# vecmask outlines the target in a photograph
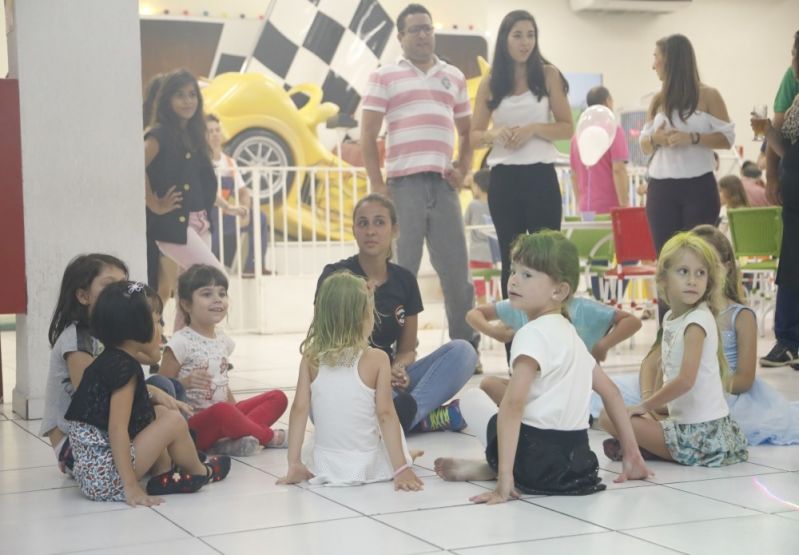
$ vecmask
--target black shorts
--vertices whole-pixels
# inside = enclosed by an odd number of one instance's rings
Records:
[[[514,476],[515,486],[518,491],[528,494],[561,495],[587,495],[606,489],[598,475],[598,462],[596,456],[590,449],[587,430],[568,431],[556,430],[543,430],[521,423],[519,438],[514,465]],[[490,419],[487,428],[487,436],[486,459],[489,465],[496,472],[498,467],[497,414]]]

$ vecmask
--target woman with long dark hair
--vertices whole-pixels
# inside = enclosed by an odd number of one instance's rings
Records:
[[[491,186],[488,197],[490,212],[496,229],[502,257],[502,296],[507,298],[507,285],[510,269],[510,245],[518,234],[535,232],[543,228],[560,229],[562,210],[560,190],[554,166],[558,153],[552,141],[570,138],[573,132],[572,116],[567,98],[568,84],[559,70],[542,56],[539,43],[539,29],[532,15],[525,10],[515,10],[506,15],[499,28],[491,72],[483,78],[477,93],[470,137],[472,144],[491,147],[487,162],[491,169]]]
[[[658,253],[669,238],[678,231],[687,231],[700,224],[715,224],[719,216],[720,198],[713,172],[715,165],[713,149],[728,149],[734,143],[734,126],[730,121],[724,101],[719,92],[701,82],[693,48],[688,38],[678,33],[656,41],[653,68],[662,82],[661,90],[654,96],[647,114],[647,120],[640,136],[641,148],[645,154],[651,154],[646,210],[654,242]]]
[[[156,99],[152,125],[145,133],[147,228],[149,237],[155,241],[162,254],[175,261],[181,273],[194,264],[212,265],[224,272],[224,268],[211,251],[211,222],[208,215],[216,199],[217,183],[210,157],[201,95],[196,78],[184,68],[169,73],[164,77]],[[181,311],[177,310],[176,329],[182,326]]]

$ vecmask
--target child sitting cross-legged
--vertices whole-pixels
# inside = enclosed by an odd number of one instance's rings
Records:
[[[73,473],[82,493],[94,501],[125,501],[132,506],[140,505],[151,506],[161,503],[160,494],[195,492],[208,482],[222,480],[230,470],[230,459],[226,457],[210,457],[205,464],[200,461],[185,420],[178,410],[152,405],[145,385],[141,364],[154,364],[160,358],[161,320],[161,303],[156,293],[148,287],[138,282],[121,281],[107,285],[96,301],[91,317],[91,326],[94,334],[106,348],[86,369],[64,417],[69,423],[69,436],[75,459]],[[140,487],[139,480],[148,474],[152,475],[145,490]]]

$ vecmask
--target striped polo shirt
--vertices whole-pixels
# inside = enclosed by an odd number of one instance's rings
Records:
[[[386,154],[387,178],[399,177],[428,171],[442,173],[451,166],[455,137],[454,119],[466,117],[472,114],[464,75],[459,69],[436,58],[434,65],[426,74],[406,59],[400,60],[397,64],[381,67],[370,76],[368,87],[362,103],[363,109],[384,114],[388,132]]]

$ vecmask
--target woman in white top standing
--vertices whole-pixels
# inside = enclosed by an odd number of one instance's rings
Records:
[[[713,172],[715,165],[713,149],[729,149],[734,141],[734,126],[730,121],[724,101],[717,90],[704,84],[700,80],[693,47],[685,36],[677,34],[657,40],[654,56],[653,68],[662,82],[661,91],[655,95],[648,110],[647,121],[640,135],[641,148],[645,154],[651,154],[646,210],[655,246],[658,253],[669,238],[679,231],[687,231],[700,224],[715,224],[719,216],[720,200],[716,182]]]
[[[516,10],[507,14],[500,25],[491,72],[483,78],[477,93],[470,137],[473,145],[491,147],[487,163],[491,168],[491,186],[488,197],[490,211],[500,246],[502,261],[502,296],[507,299],[507,285],[510,268],[510,245],[519,234],[535,232],[544,228],[559,230],[562,216],[561,194],[554,166],[558,153],[552,141],[570,138],[573,133],[572,115],[567,97],[568,84],[562,74],[541,55],[538,39],[538,27],[532,15],[525,10]]]

